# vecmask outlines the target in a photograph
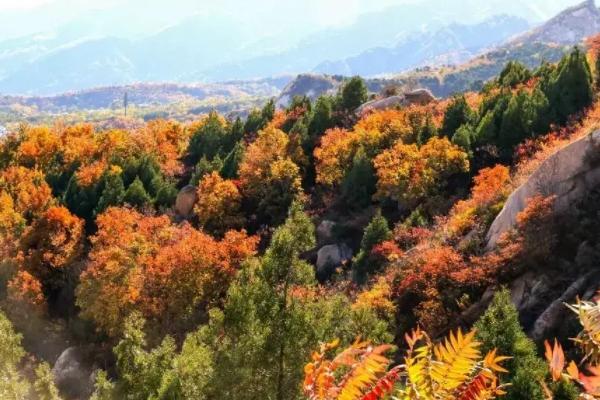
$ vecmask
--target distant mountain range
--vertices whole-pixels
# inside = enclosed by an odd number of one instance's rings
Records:
[[[381,11],[363,14],[350,25],[319,30],[297,40],[274,31],[272,36],[253,37],[248,25],[224,16],[208,15],[194,15],[156,32],[125,36],[126,27],[121,19],[113,35],[109,35],[102,18],[116,18],[114,14],[91,16],[62,25],[51,31],[0,42],[0,93],[23,95],[49,95],[101,86],[124,85],[140,82],[216,82],[238,79],[244,80],[312,71],[317,72],[369,75],[400,72],[427,63],[449,63],[462,62],[485,49],[529,29],[529,22],[517,16],[494,16],[494,10],[535,15],[533,6],[516,7],[516,2],[493,0],[484,4],[477,0],[463,0],[459,9],[452,2],[437,0],[422,0],[388,8]]]

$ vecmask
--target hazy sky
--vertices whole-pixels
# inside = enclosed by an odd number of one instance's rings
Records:
[[[381,10],[391,5],[399,5],[410,2],[433,2],[437,1],[455,3],[457,10],[475,5],[486,12],[496,14],[504,12],[523,16],[533,21],[546,19],[568,6],[581,2],[581,0],[484,0],[479,1],[467,0],[0,0],[0,39],[17,36],[50,29],[84,15],[93,18],[93,13],[101,12],[115,17],[117,22],[126,21],[121,24],[134,33],[144,33],[150,27],[160,28],[166,25],[172,24],[190,15],[199,13],[226,16],[233,19],[255,22],[256,29],[265,31],[271,28],[275,31],[288,29],[308,32],[323,27],[344,25],[352,22],[359,15],[367,12]]]

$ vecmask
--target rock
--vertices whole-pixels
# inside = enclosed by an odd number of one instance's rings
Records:
[[[321,245],[331,244],[334,239],[333,231],[336,225],[336,223],[332,221],[328,220],[323,220],[318,226],[316,230],[317,242],[320,246]]]
[[[191,217],[193,213],[193,209],[198,199],[197,192],[197,187],[189,185],[181,189],[177,196],[175,206],[175,211],[180,217],[187,218]]]
[[[351,249],[344,243],[338,244],[327,245],[320,248],[317,254],[317,260],[316,264],[317,272],[317,277],[321,280],[327,279],[336,268],[351,260],[353,254]]]
[[[376,110],[382,110],[406,105],[406,100],[404,96],[400,95],[392,96],[383,99],[373,100],[363,104],[354,112],[358,115],[361,115],[369,111]]]
[[[423,105],[429,104],[437,98],[432,94],[430,90],[421,88],[404,94],[405,99],[408,104]]]
[[[509,196],[503,208],[492,224],[486,236],[488,249],[494,248],[501,235],[515,226],[517,216],[526,206],[529,199],[538,195],[548,196],[553,195],[557,197],[554,206],[557,213],[567,211],[572,205],[600,183],[600,166],[597,161],[599,153],[600,135],[600,130],[579,139],[559,150],[545,160],[531,175],[526,181]]]
[[[57,388],[64,394],[72,398],[88,398],[93,391],[94,383],[93,377],[94,375],[94,369],[88,361],[88,356],[86,351],[80,347],[70,347],[63,351],[55,363],[52,371]]]
[[[334,94],[342,82],[339,78],[327,75],[305,73],[299,75],[284,88],[276,102],[277,108],[284,108],[288,107],[295,96],[306,96],[313,101],[317,99],[321,95],[329,93]]]
[[[579,278],[567,288],[559,298],[553,301],[537,319],[530,334],[531,338],[537,341],[542,340],[550,332],[558,327],[562,323],[564,315],[569,312],[565,305],[565,304],[574,300],[576,296],[585,293],[591,281],[597,278],[598,273],[593,271]]]
[[[539,27],[530,32],[520,36],[512,41],[520,43],[526,42],[533,43],[533,42],[552,43],[563,45],[573,45],[578,44],[584,39],[589,36],[595,35],[600,29],[600,10],[596,8],[594,0],[587,0],[582,3],[569,8],[565,10]]]

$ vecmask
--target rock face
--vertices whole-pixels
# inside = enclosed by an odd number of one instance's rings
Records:
[[[198,199],[197,194],[197,190],[195,186],[188,185],[181,189],[177,196],[175,206],[175,210],[178,215],[183,218],[188,218],[192,215],[194,206]]]
[[[551,196],[556,196],[555,211],[559,213],[566,211],[574,202],[580,199],[591,189],[600,183],[600,165],[598,161],[600,154],[600,129],[576,141],[561,149],[546,159],[534,173],[516,190],[509,196],[502,210],[491,225],[487,235],[487,249],[493,248],[502,234],[510,229],[515,225],[517,216],[526,206],[528,200],[536,195]]]
[[[87,355],[85,350],[79,347],[68,347],[58,358],[52,369],[56,386],[61,392],[72,398],[88,398],[93,391],[94,379],[94,370],[87,361]]]
[[[316,265],[317,271],[317,276],[320,280],[328,277],[338,267],[344,263],[351,260],[353,254],[351,249],[346,244],[342,243],[343,244],[335,244],[323,246],[318,252]]]
[[[435,100],[435,96],[427,89],[419,89],[400,95],[391,96],[386,98],[370,101],[360,106],[355,112],[359,115],[370,110],[380,110],[403,106],[406,106],[414,104],[421,105],[425,105]]]
[[[276,103],[277,108],[283,108],[287,107],[295,96],[307,96],[313,101],[323,94],[335,92],[342,82],[341,78],[326,75],[316,74],[300,74],[283,89]]]
[[[536,29],[526,34],[515,39],[515,41],[522,42],[534,42],[555,43],[565,45],[571,45],[578,44],[585,38],[600,32],[600,10],[596,8],[594,0],[587,0],[576,6],[567,9]]]

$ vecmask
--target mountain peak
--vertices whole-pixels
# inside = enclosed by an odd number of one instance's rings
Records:
[[[577,5],[568,8],[531,32],[517,38],[518,42],[532,41],[570,45],[578,44],[587,37],[595,34],[600,31],[600,9],[597,8],[594,0],[587,0]]]

